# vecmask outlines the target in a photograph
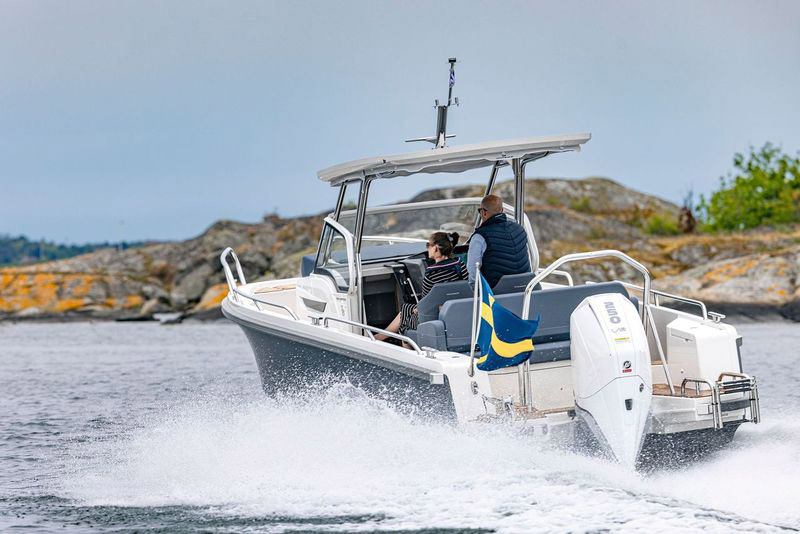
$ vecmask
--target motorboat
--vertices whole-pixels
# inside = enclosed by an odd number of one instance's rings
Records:
[[[529,164],[556,154],[579,151],[592,137],[584,133],[446,146],[446,114],[451,97],[439,107],[436,136],[422,139],[434,143],[433,149],[350,161],[318,171],[318,179],[339,192],[335,208],[324,218],[317,253],[302,257],[296,278],[247,282],[235,251],[227,247],[220,256],[229,291],[222,303],[223,314],[242,328],[252,348],[264,390],[271,394],[342,379],[366,391],[419,414],[478,424],[513,423],[544,440],[558,436],[590,444],[591,448],[631,467],[669,452],[703,453],[728,443],[740,425],[761,420],[756,378],[742,372],[742,338],[723,315],[708,311],[704,302],[654,289],[648,268],[621,250],[601,250],[568,254],[542,267],[534,229],[525,213],[525,173]],[[465,260],[468,236],[478,223],[480,197],[454,198],[372,206],[369,201],[372,187],[381,182],[429,174],[428,184],[443,174],[473,172],[487,171],[486,195],[494,192],[501,168],[513,174],[513,197],[503,211],[526,229],[531,272],[504,276],[493,288],[495,300],[522,318],[540,317],[530,358],[523,364],[487,372],[476,368],[477,290],[466,281],[436,284],[426,296],[419,297],[427,264],[426,239],[434,230],[458,231],[462,237],[454,253]],[[599,280],[576,284],[565,268],[573,263],[598,260],[624,262],[638,275],[638,280]],[[400,335],[385,330],[403,302],[417,303],[419,326]],[[376,333],[388,336],[394,343],[376,340]]]

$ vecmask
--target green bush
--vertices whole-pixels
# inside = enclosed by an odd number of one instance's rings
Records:
[[[592,213],[593,209],[589,197],[582,197],[575,200],[570,204],[570,208],[574,211],[584,213]]]
[[[592,240],[599,239],[604,239],[608,237],[606,230],[602,226],[598,225],[593,225],[590,229],[587,237]]]
[[[766,225],[800,222],[800,157],[791,157],[770,143],[766,143],[758,152],[752,146],[748,156],[737,153],[734,157],[735,174],[720,178],[720,188],[707,200],[702,195],[699,207],[701,219],[705,228],[709,230],[738,230]]]
[[[653,214],[646,219],[644,225],[644,229],[648,234],[655,235],[676,235],[680,233],[677,222],[675,219],[668,215],[657,214]]]
[[[557,206],[561,205],[562,201],[560,197],[551,194],[546,197],[545,202],[550,206]]]

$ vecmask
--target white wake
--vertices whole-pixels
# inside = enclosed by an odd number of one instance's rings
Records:
[[[730,449],[702,463],[678,471],[660,472],[642,476],[625,472],[605,461],[536,446],[527,438],[501,428],[453,426],[404,416],[346,384],[337,384],[300,399],[273,400],[260,397],[249,400],[201,399],[177,408],[164,409],[151,419],[137,421],[134,429],[112,439],[76,445],[58,491],[86,505],[149,506],[198,506],[219,514],[308,518],[355,516],[363,518],[335,525],[336,529],[363,530],[435,527],[486,527],[502,532],[528,532],[573,529],[651,530],[655,524],[664,529],[770,529],[769,524],[800,525],[796,485],[800,477],[800,425],[781,423],[751,428],[739,435]]]

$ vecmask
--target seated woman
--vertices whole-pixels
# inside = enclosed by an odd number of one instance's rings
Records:
[[[435,232],[430,237],[427,244],[428,257],[436,262],[428,267],[424,275],[421,299],[426,296],[436,283],[464,280],[468,279],[468,273],[465,265],[457,258],[451,257],[454,248],[460,236],[456,233]],[[416,304],[403,304],[399,313],[386,329],[391,332],[403,334],[407,329],[416,329],[418,318]],[[388,336],[379,334],[374,337],[379,340],[385,340]]]

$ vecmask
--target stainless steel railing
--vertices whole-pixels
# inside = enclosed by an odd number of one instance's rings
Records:
[[[259,304],[262,304],[283,310],[295,320],[299,320],[296,314],[287,306],[265,300],[242,290],[238,286],[245,285],[246,281],[239,260],[233,249],[229,246],[221,253],[220,258],[230,292],[235,295],[240,296],[252,301],[260,311]],[[323,327],[327,328],[330,321],[338,322],[362,329],[367,332],[370,338],[375,341],[374,332],[406,342],[419,355],[427,357],[433,357],[432,352],[428,350],[424,350],[412,339],[406,336],[361,323],[341,318],[329,316],[311,317],[311,323],[317,325],[321,323]],[[234,276],[228,261],[228,256],[232,257],[238,278]]]
[[[468,376],[473,377],[475,370],[474,364],[475,356],[475,350],[477,342],[478,326],[480,319],[480,308],[482,301],[482,288],[478,274],[480,273],[480,262],[476,262],[475,267],[476,276],[474,281],[473,294],[473,308],[471,328],[470,361],[470,365],[468,371]]]
[[[715,322],[719,322],[726,317],[726,315],[710,311],[707,310],[705,303],[699,300],[672,294],[651,288],[651,292],[654,296],[655,306],[661,306],[660,299],[661,297],[697,306],[700,308],[703,319],[710,319]]]
[[[371,340],[375,340],[373,332],[385,335],[402,341],[408,344],[418,355],[429,357],[433,357],[432,352],[421,349],[415,341],[406,336],[365,324],[341,318],[330,316],[322,316],[318,317],[312,317],[312,324],[321,325],[327,329],[329,321],[338,322],[362,329],[367,332]]]
[[[471,331],[470,366],[467,373],[470,377],[474,376],[475,369],[474,365],[475,357],[475,349],[477,341],[477,331],[479,322],[480,308],[479,304],[482,300],[482,288],[477,282],[474,284],[473,307]],[[573,286],[574,282],[572,276],[568,272],[554,269],[548,274],[562,276],[566,279],[569,286]],[[476,262],[476,273],[480,272],[480,262]],[[543,271],[543,269],[538,269],[537,273]]]
[[[229,288],[232,289],[236,287],[236,280],[233,276],[227,260],[227,256],[232,256],[234,261],[237,272],[239,283],[242,285],[246,285],[246,280],[236,253],[231,247],[227,247],[220,255],[220,261],[222,265]]]
[[[756,378],[743,373],[729,372],[722,372],[712,389],[712,411],[715,429],[720,431],[724,426],[723,418],[726,412],[749,408],[751,418],[742,420],[757,424],[761,421],[759,396]],[[737,401],[723,401],[721,396],[729,394],[742,394],[743,398]],[[734,380],[725,381],[726,376]]]
[[[661,297],[696,306],[700,309],[702,319],[710,319],[715,322],[720,322],[727,315],[707,310],[705,303],[699,300],[669,293],[651,288],[649,293],[653,296],[654,306],[661,306],[660,299]],[[643,292],[643,287],[638,285],[618,280],[614,280],[628,288]]]
[[[536,274],[526,287],[523,302],[523,319],[527,320],[529,318],[532,301],[531,297],[534,287],[540,282],[564,264],[577,261],[582,261],[609,257],[619,259],[628,264],[642,274],[644,281],[642,292],[642,304],[641,319],[646,331],[649,326],[652,330],[660,360],[663,367],[670,391],[674,394],[675,389],[670,375],[662,345],[656,331],[655,323],[650,309],[651,281],[648,269],[643,265],[621,251],[613,250],[600,250],[596,251],[569,254],[561,257],[547,267]],[[529,369],[530,363],[526,360],[523,371],[524,375],[521,396],[529,407],[532,407],[532,393],[530,389]]]
[[[629,256],[617,250],[601,250],[589,252],[568,254],[558,259],[537,274],[527,285],[525,291],[523,305],[523,319],[529,319],[531,301],[530,297],[534,287],[545,278],[555,271],[562,265],[576,261],[582,261],[607,257],[613,257],[619,259],[632,266],[643,275],[644,281],[643,305],[645,309],[649,303],[650,283],[650,274],[646,267]],[[645,320],[644,315],[642,315],[643,324]]]
[[[700,308],[701,316],[704,319],[708,319],[709,315],[705,303],[699,300],[672,294],[651,288],[650,289],[650,295],[654,297],[654,302],[656,306],[660,306],[659,298],[662,297],[696,306]],[[643,287],[632,283],[616,280],[619,283],[628,288],[641,292],[645,291]]]
[[[259,304],[265,305],[280,309],[286,312],[295,320],[299,320],[296,314],[287,306],[265,300],[242,290],[237,287],[246,285],[246,280],[237,256],[231,247],[227,247],[220,255],[220,261],[222,265],[230,292],[234,294],[245,298],[253,302],[257,310],[261,311]],[[231,270],[228,261],[228,256],[232,256],[238,277],[238,283]]]
[[[550,274],[561,276],[565,278],[566,279],[569,286],[574,286],[574,282],[572,277],[570,273],[566,271],[560,270],[553,270]],[[544,269],[539,269],[538,268],[537,273],[542,271]]]
[[[712,391],[714,386],[707,380],[690,378],[684,378],[681,384],[680,388],[681,396],[686,396],[686,384],[694,384],[695,388],[695,392],[698,397],[700,393],[702,385],[707,385],[709,392]]]
[[[675,393],[675,389],[668,366],[666,362],[666,356],[656,327],[655,320],[652,313],[651,305],[649,304],[643,304],[643,314],[646,319],[645,328],[645,334],[648,323],[651,330],[653,339],[654,339],[659,356],[670,391],[673,396]]]

